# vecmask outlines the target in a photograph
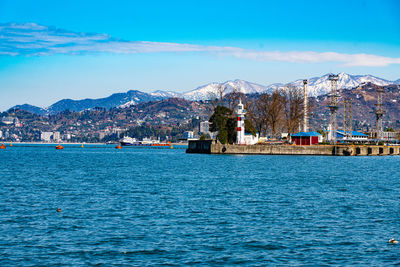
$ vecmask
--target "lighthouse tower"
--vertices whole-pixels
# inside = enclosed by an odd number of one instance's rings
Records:
[[[246,144],[245,141],[245,124],[244,122],[246,111],[241,101],[241,99],[235,111],[237,115],[237,131],[236,144]]]

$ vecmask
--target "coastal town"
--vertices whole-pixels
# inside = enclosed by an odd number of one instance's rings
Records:
[[[398,215],[400,208],[400,182],[397,176],[400,156],[400,0],[272,1],[119,1],[0,0],[0,243],[0,266],[324,266],[385,266],[400,265],[400,235]]]
[[[290,89],[261,94],[244,94],[233,90],[209,100],[188,100],[180,98],[167,98],[159,100],[119,106],[108,109],[104,107],[95,107],[79,111],[64,110],[53,114],[37,114],[19,107],[10,108],[7,112],[0,113],[0,141],[5,142],[43,142],[47,143],[74,142],[117,142],[125,136],[141,139],[146,138],[156,140],[176,142],[187,142],[187,140],[204,138],[213,139],[217,138],[218,128],[210,120],[217,105],[226,106],[230,111],[230,116],[235,116],[233,111],[240,99],[247,110],[247,119],[259,136],[258,142],[281,141],[296,143],[296,138],[301,130],[306,133],[309,128],[315,133],[319,132],[319,142],[326,142],[328,137],[331,113],[327,107],[331,99],[329,93],[318,96],[310,96],[304,97],[303,87],[299,86]],[[382,140],[393,140],[398,139],[399,132],[395,129],[400,129],[400,120],[398,116],[400,109],[400,96],[397,84],[380,87],[370,83],[359,85],[350,89],[339,89],[341,106],[336,115],[339,127],[338,138],[345,137],[344,131],[354,130],[353,138],[374,138],[376,134],[376,110],[378,98],[382,101],[379,107],[386,109],[380,118]],[[378,87],[384,90],[379,97],[377,91]],[[308,104],[308,111],[304,110],[304,104]],[[304,121],[304,114],[307,114],[307,122]],[[227,89],[220,86],[219,90]],[[349,110],[349,100],[352,105]]]

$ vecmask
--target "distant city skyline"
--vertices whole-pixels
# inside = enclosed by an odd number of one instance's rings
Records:
[[[318,76],[328,73],[370,74],[389,80],[400,80],[400,18],[397,13],[400,8],[400,3],[395,1],[290,1],[282,3],[259,1],[203,1],[199,2],[177,1],[149,1],[143,4],[132,1],[83,1],[54,2],[50,1],[12,1],[0,0],[0,92],[3,100],[0,104],[0,110],[4,110],[14,105],[27,103],[38,106],[45,107],[63,98],[79,99],[104,97],[114,93],[133,89],[148,92],[159,90],[182,92],[191,90],[208,83],[240,79],[265,85]]]

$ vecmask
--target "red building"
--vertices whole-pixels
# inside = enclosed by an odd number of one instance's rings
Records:
[[[297,145],[309,145],[318,144],[319,142],[319,137],[320,139],[322,135],[316,132],[301,132],[291,135],[291,140]]]

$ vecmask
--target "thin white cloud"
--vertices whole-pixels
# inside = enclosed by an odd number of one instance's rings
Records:
[[[80,54],[97,52],[126,54],[137,53],[180,52],[192,52],[211,53],[258,61],[269,61],[299,63],[311,63],[334,62],[340,63],[345,66],[372,66],[376,67],[385,66],[392,64],[400,64],[400,58],[387,57],[369,54],[349,54],[333,52],[291,51],[287,52],[279,51],[257,51],[234,47],[208,46],[187,44],[160,42],[136,41],[128,41],[114,38],[106,34],[82,33],[78,33],[31,23],[21,24],[11,23],[7,24],[0,24],[0,55],[16,55],[37,56],[59,54]]]
[[[279,61],[297,63],[312,63],[333,62],[337,62],[341,63],[345,66],[372,66],[376,67],[385,66],[392,64],[400,64],[400,58],[393,58],[361,53],[362,54],[347,54],[343,53],[329,52],[295,51],[288,52],[272,51],[255,51],[241,50],[243,51],[233,52],[235,57],[263,61]]]

